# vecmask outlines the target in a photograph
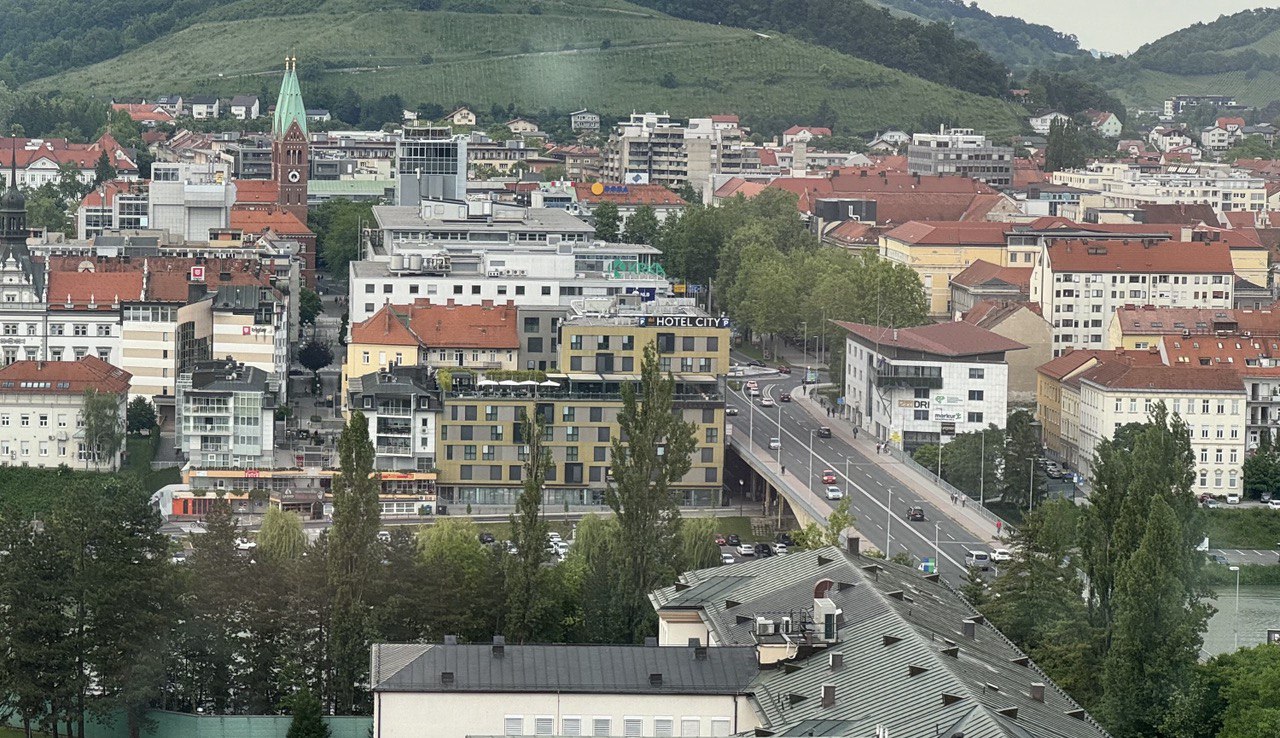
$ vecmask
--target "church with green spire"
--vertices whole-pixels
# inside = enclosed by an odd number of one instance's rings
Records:
[[[309,143],[306,112],[296,71],[297,58],[291,55],[285,59],[285,69],[275,107],[272,130],[272,156],[273,178],[276,184],[278,195],[277,202],[282,209],[293,214],[305,225],[307,218],[307,207],[309,168]]]

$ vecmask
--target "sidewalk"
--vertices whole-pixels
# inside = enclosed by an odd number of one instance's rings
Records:
[[[980,541],[997,541],[995,523],[997,516],[981,507],[972,499],[973,505],[962,505],[953,503],[949,492],[937,484],[931,475],[925,475],[905,464],[893,454],[900,451],[876,453],[877,439],[861,430],[855,440],[851,423],[845,418],[827,416],[825,408],[808,392],[793,395],[793,400],[818,421],[832,429],[833,433],[854,447],[884,471],[915,492],[960,525]],[[1003,524],[1004,530],[1009,528],[1008,524]]]

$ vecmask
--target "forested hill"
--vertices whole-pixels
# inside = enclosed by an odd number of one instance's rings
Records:
[[[1049,26],[1031,23],[1015,17],[995,15],[971,3],[960,0],[871,0],[876,4],[913,16],[922,20],[948,24],[956,35],[973,42],[998,60],[1015,69],[1055,62],[1065,56],[1075,56],[1083,53],[1075,36],[1060,32]]]
[[[785,3],[772,0],[724,0],[720,2],[690,2],[686,0],[632,0],[638,4],[684,19],[749,28],[763,32],[774,31],[788,33],[801,39],[957,89],[994,97],[1006,94],[1006,68],[971,41],[957,37],[948,26],[938,23],[923,24],[910,18],[897,17],[884,8],[858,0],[793,0]]]

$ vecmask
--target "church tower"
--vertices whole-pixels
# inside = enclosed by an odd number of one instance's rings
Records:
[[[296,57],[290,56],[285,59],[285,69],[274,112],[272,154],[273,176],[278,192],[277,203],[285,210],[292,213],[303,223],[307,223],[307,203],[309,168],[309,146],[306,111],[296,73]]]
[[[26,209],[25,197],[19,189],[17,183],[16,160],[16,138],[11,153],[12,157],[7,189],[0,198],[0,262],[8,261],[11,257],[20,262],[29,258],[30,254],[27,244]]]

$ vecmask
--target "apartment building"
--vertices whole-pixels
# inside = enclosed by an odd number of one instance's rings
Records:
[[[640,206],[650,208],[659,222],[664,222],[669,216],[681,214],[688,205],[679,195],[660,185],[642,185],[608,184],[599,182],[574,184],[572,194],[577,206],[577,212],[585,218],[590,218],[598,206],[604,203],[613,204],[617,209],[621,229]]]
[[[933,223],[912,221],[881,234],[879,247],[881,257],[909,266],[920,276],[928,303],[930,316],[949,319],[956,309],[952,302],[951,281],[979,261],[999,265],[1007,262],[1006,234],[1010,229],[1010,224],[986,221]]]
[[[265,371],[230,359],[194,361],[176,381],[176,399],[175,448],[193,467],[202,469],[221,468],[250,469],[275,466],[274,439],[276,396],[274,383]]]
[[[1115,311],[1126,305],[1148,305],[1230,309],[1233,304],[1234,275],[1230,249],[1224,243],[1194,243],[1137,239],[1101,241],[1061,241],[1046,247],[1035,265],[1031,282],[1031,300],[1040,304],[1044,317],[1052,323],[1054,357],[1069,349],[1102,349]]]
[[[1201,338],[1206,339],[1228,337],[1280,337],[1280,311],[1269,309],[1213,309],[1178,307],[1158,308],[1152,305],[1120,307],[1110,323],[1106,348],[1123,348],[1131,350],[1143,350],[1159,346],[1165,337]]]
[[[407,305],[421,298],[436,304],[452,299],[458,304],[517,302],[522,307],[569,307],[573,301],[636,292],[652,297],[670,294],[670,285],[658,261],[660,253],[655,247],[636,244],[608,244],[593,240],[594,228],[559,208],[520,208],[491,203],[453,203],[429,201],[419,208],[380,206],[373,208],[379,230],[377,239],[367,244],[366,260],[351,262],[349,303],[351,324],[365,321],[386,303]]]
[[[724,378],[729,366],[729,320],[705,314],[686,300],[650,302],[626,299],[587,301],[561,324],[559,372],[547,372],[545,380],[529,380],[516,385],[482,384],[456,372],[442,389],[444,406],[439,423],[437,462],[442,500],[456,504],[513,504],[518,494],[527,448],[521,441],[522,417],[538,415],[544,423],[544,440],[553,460],[547,475],[545,505],[600,505],[610,475],[611,442],[617,437],[622,385],[639,380],[644,346],[656,342],[663,373],[671,372],[676,381],[674,404],[681,417],[695,425],[697,444],[689,473],[673,487],[684,505],[719,505],[724,457]]]
[[[460,369],[474,372],[481,376],[490,369],[511,371],[520,368],[519,355],[521,345],[518,310],[510,303],[496,305],[488,301],[478,305],[460,305],[451,300],[435,304],[422,299],[408,305],[385,304],[372,318],[351,326],[347,349],[347,359],[342,368],[343,396],[349,394],[348,383],[355,378],[372,373],[382,372],[396,366]]]
[[[152,167],[152,178],[148,188],[148,227],[169,231],[175,237],[191,241],[207,241],[211,230],[225,228],[229,225],[231,209],[236,200],[236,189],[224,164],[197,164],[185,162],[155,162]]]
[[[92,439],[85,438],[84,393],[89,389],[114,397],[116,404],[121,438],[125,428],[125,409],[129,392],[130,374],[92,355],[73,362],[15,361],[0,368],[0,465],[44,467],[49,468],[64,465],[74,468],[117,472],[123,459],[124,443],[111,455],[99,454]]]
[[[632,113],[628,120],[619,124],[611,134],[603,150],[604,162],[602,170],[605,181],[632,184],[657,184],[675,188],[690,182],[689,155],[685,145],[686,127],[670,120],[666,113]]]
[[[1165,205],[1203,203],[1225,212],[1238,211],[1260,212],[1267,209],[1267,180],[1226,166],[1207,164],[1170,167],[1161,172],[1149,172],[1134,163],[1096,162],[1083,169],[1054,172],[1051,176],[1052,183],[1093,191],[1096,196],[1080,196],[1081,207],[1108,208],[1137,208],[1144,205]]]
[[[464,201],[466,197],[468,150],[468,136],[454,135],[449,127],[406,126],[396,147],[395,168],[395,205],[417,209],[422,200]]]
[[[955,314],[967,313],[980,303],[985,301],[1008,302],[1026,301],[1029,297],[1030,281],[1033,270],[1029,267],[1003,267],[998,264],[979,259],[971,263],[950,281],[950,309]]]
[[[349,407],[365,414],[375,453],[375,467],[380,471],[410,471],[429,472],[436,467],[436,443],[438,420],[442,407],[434,371],[430,367],[392,365],[387,368],[352,378],[343,395]]]
[[[928,444],[945,444],[960,433],[979,431],[991,425],[1004,428],[1008,411],[1009,371],[1006,353],[1025,349],[1024,345],[967,322],[940,323],[912,328],[895,329],[850,322],[834,321],[847,332],[844,387],[846,403],[853,414],[853,422],[874,437],[909,452]]]
[[[103,183],[85,195],[76,213],[77,238],[90,239],[107,231],[120,230],[145,229],[149,227],[150,199],[147,185],[131,180],[113,180]]]
[[[908,169],[910,173],[925,176],[947,176],[956,175],[971,178],[998,188],[1007,188],[1013,185],[1013,148],[1006,146],[999,146],[989,143],[984,135],[977,134],[971,129],[949,129],[943,126],[937,134],[916,133],[907,148]]]

